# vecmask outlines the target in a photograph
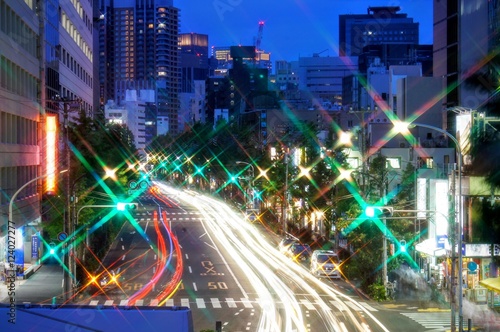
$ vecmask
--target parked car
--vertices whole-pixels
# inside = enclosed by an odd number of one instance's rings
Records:
[[[291,244],[285,253],[287,256],[291,258],[295,261],[304,261],[308,260],[311,256],[312,251],[309,245],[296,242]]]
[[[334,251],[328,250],[315,250],[312,254],[310,265],[310,272],[317,276],[325,275],[332,278],[341,279],[341,272],[340,267],[341,261],[338,256]]]

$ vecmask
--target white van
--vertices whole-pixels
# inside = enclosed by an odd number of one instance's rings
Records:
[[[317,276],[325,275],[331,278],[341,279],[340,264],[341,262],[338,256],[334,251],[328,250],[315,250],[311,257],[310,265],[310,269],[311,273]]]

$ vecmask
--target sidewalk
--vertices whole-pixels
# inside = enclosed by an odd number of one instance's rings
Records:
[[[39,265],[37,266],[33,266],[31,270],[26,270],[26,275],[27,279],[23,279],[18,277],[13,288],[14,293],[12,297],[15,300],[16,304],[22,304],[25,302],[30,302],[34,304],[42,303],[51,304],[55,296],[57,303],[62,303],[62,294],[63,268],[59,265]],[[0,303],[9,303],[11,299],[8,292],[12,290],[11,285],[7,285],[4,280],[0,285]]]

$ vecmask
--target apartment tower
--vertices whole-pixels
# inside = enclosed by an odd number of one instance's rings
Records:
[[[121,1],[99,0],[98,12],[93,15],[99,18],[99,78],[101,107],[109,100],[114,100],[118,105],[125,100],[126,90],[144,86],[152,86],[155,91],[156,108],[159,116],[168,117],[169,121],[169,129],[172,134],[178,133],[178,115],[179,105],[180,75],[178,42],[179,22],[179,10],[173,6],[173,0],[125,0]]]

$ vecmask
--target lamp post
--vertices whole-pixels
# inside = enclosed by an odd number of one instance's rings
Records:
[[[367,108],[354,109],[353,107],[350,107],[348,111],[349,114],[355,114],[360,122],[361,130],[361,143],[359,147],[362,159],[362,170],[365,174],[367,165],[366,162],[366,154],[368,146],[366,136],[366,124],[365,114],[368,113],[377,112],[379,107],[375,106],[373,111],[369,105]],[[364,176],[362,179],[362,190],[364,194],[366,182]],[[362,114],[360,119],[357,114]]]
[[[54,102],[58,102],[63,104],[63,114],[64,138],[65,142],[64,147],[64,154],[66,166],[68,171],[66,177],[65,182],[66,210],[64,214],[63,232],[67,233],[71,233],[71,194],[70,190],[71,166],[71,159],[69,133],[69,119],[70,105],[76,105],[80,106],[82,100],[78,98],[76,99],[70,99],[56,94],[53,99]],[[71,255],[65,255],[64,263],[69,271],[65,270],[64,277],[64,301],[66,302],[70,297],[71,288],[69,284],[70,276],[75,272],[71,270],[73,266]]]
[[[441,133],[445,135],[453,141],[456,146],[456,149],[458,157],[457,166],[458,164],[458,182],[459,180],[458,189],[458,210],[457,214],[458,224],[458,230],[459,234],[458,239],[458,293],[459,332],[463,332],[463,314],[462,310],[463,306],[462,290],[463,292],[462,277],[462,230],[463,226],[462,213],[462,154],[460,145],[457,139],[448,132],[438,127],[430,125],[418,123],[407,124],[407,128],[416,127],[421,127],[431,129]],[[453,233],[451,246],[452,248],[452,277],[455,277],[455,263],[456,259],[455,244],[456,230],[454,217],[454,213],[450,213],[449,218],[450,225],[453,225],[452,231]],[[452,300],[451,310],[451,331],[454,332],[456,328],[455,323],[455,297],[456,293],[452,295],[451,302]],[[452,208],[454,209],[455,205],[455,194],[456,196],[454,181],[453,183],[452,194],[453,200]],[[455,174],[453,174],[453,179],[455,178]],[[450,289],[454,290],[454,286]]]
[[[122,203],[117,203],[119,204],[107,205],[85,205],[79,208],[76,214],[75,226],[76,225],[78,225],[78,221],[80,213],[83,209],[88,208],[120,208],[119,206],[123,204],[125,203]],[[87,247],[89,246],[88,239],[88,233],[85,238]],[[124,204],[127,204],[136,206],[136,203],[126,203]],[[84,262],[85,260],[85,250],[82,259]],[[88,232],[88,229],[85,231]]]
[[[77,220],[76,213],[77,202],[76,191],[75,187],[78,181],[80,181],[86,174],[84,173],[74,180],[71,186],[71,197],[70,197],[72,204],[71,216],[70,221],[70,229],[71,235],[74,239],[74,233],[76,229]],[[73,272],[74,280],[78,281],[77,277],[76,262],[77,249],[74,243],[73,252],[73,258],[71,261],[71,271]],[[71,298],[75,297],[74,296],[74,286],[71,290],[72,294],[71,293]]]
[[[49,173],[44,175],[39,176],[29,181],[20,187],[12,196],[9,202],[8,219],[7,227],[9,231],[12,230],[13,234],[14,242],[16,239],[16,233],[15,235],[16,230],[15,223],[13,219],[13,205],[16,198],[19,193],[25,188],[32,183],[45,178],[55,173]],[[12,254],[8,254],[6,261],[8,264],[10,271],[14,271],[14,275],[10,277],[15,277],[15,257],[13,251]],[[59,174],[69,171],[66,169],[59,172]],[[7,252],[12,251],[8,248]]]
[[[237,166],[238,165],[242,165],[241,164],[250,166],[252,174],[252,178],[250,182],[249,180],[251,195],[251,200],[252,204],[251,205],[251,209],[254,209],[254,203],[255,205],[254,198],[254,183],[255,175],[254,166],[250,163],[242,161],[236,161]],[[247,208],[248,210],[248,207]]]

